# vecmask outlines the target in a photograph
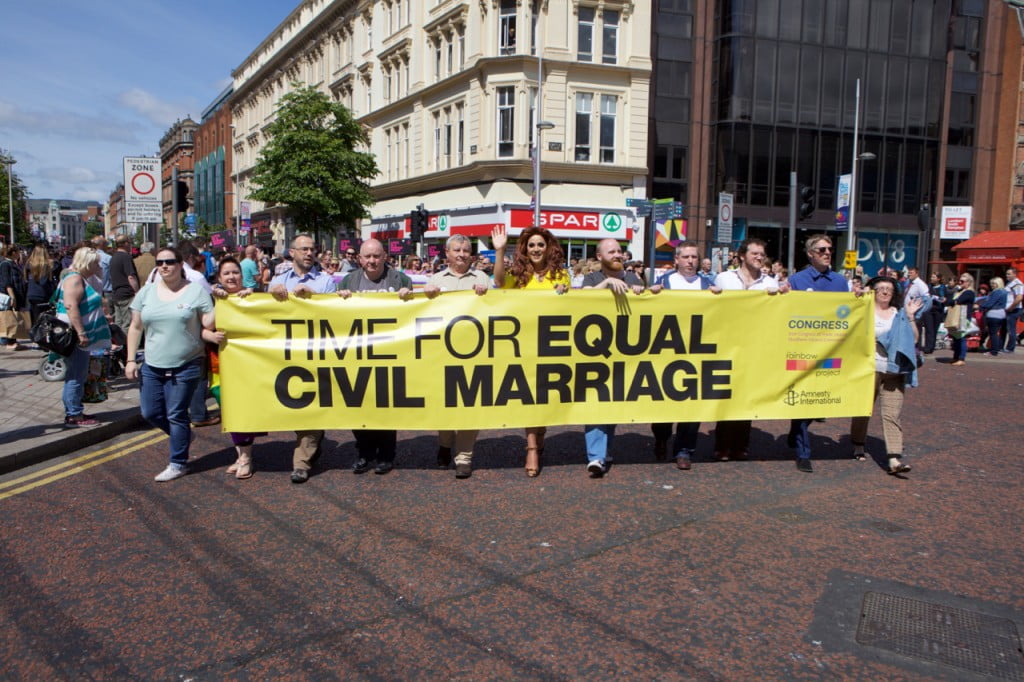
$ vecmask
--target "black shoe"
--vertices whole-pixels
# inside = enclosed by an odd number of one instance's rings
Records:
[[[472,469],[470,463],[456,463],[455,468],[455,477],[458,479],[463,479],[471,477]]]
[[[359,457],[356,461],[354,465],[352,470],[354,474],[363,474],[369,471],[371,467],[370,462],[363,457]]]
[[[657,461],[665,461],[667,457],[667,440],[657,440],[656,438],[654,446],[654,454]]]
[[[309,471],[305,469],[294,469],[290,477],[291,482],[295,484],[300,484],[304,483],[308,480],[309,476]]]
[[[378,475],[384,475],[390,473],[394,468],[394,463],[390,461],[379,461],[373,472]]]
[[[797,461],[796,466],[799,471],[807,473],[813,473],[813,469],[810,458],[798,458]]]
[[[437,457],[437,465],[441,468],[448,468],[452,461],[452,457],[451,448],[442,446],[438,448]]]

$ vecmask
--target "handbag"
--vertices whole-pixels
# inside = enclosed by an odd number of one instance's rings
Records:
[[[952,305],[948,308],[944,322],[944,326],[948,329],[953,330],[959,330],[964,306],[958,305]]]
[[[11,310],[13,306],[12,303],[13,303],[12,299],[8,294],[4,293],[0,293],[0,311],[4,311]]]
[[[72,328],[70,324],[59,319],[52,310],[44,310],[39,313],[36,322],[30,331],[30,337],[32,341],[42,348],[66,357],[71,355],[80,342],[76,330]]]

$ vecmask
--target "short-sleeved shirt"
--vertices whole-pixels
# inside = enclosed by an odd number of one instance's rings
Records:
[[[595,271],[584,276],[583,280],[582,287],[595,287],[604,281],[607,277],[603,271]],[[644,286],[643,282],[633,271],[624,271],[622,280],[630,287],[637,286]]]
[[[789,277],[788,282],[792,291],[840,292],[849,293],[849,287],[845,277],[838,273],[829,269],[824,272],[820,272],[812,266],[809,265],[802,270]]]
[[[283,285],[287,291],[292,292],[298,284],[303,284],[316,293],[333,293],[337,291],[337,287],[332,276],[317,270],[311,270],[304,275],[299,275],[294,269],[289,269],[275,276],[270,283],[271,287],[278,284]]]
[[[438,287],[441,291],[451,291],[472,290],[477,284],[491,288],[491,279],[483,272],[471,269],[462,275],[455,274],[450,268],[446,268],[440,272],[434,274],[427,280],[427,285]]]
[[[567,288],[571,288],[571,282],[567,272],[564,270],[560,270],[558,275],[552,279],[549,272],[539,282],[536,276],[531,276],[525,286],[521,287],[522,289],[533,290],[548,290],[556,288],[560,283]],[[516,289],[520,288],[517,283],[516,277],[506,272],[505,280],[502,284],[501,288],[506,289]]]
[[[723,290],[754,290],[777,291],[779,288],[777,281],[771,276],[763,273],[759,273],[759,277],[750,284],[750,286],[746,286],[741,277],[738,270],[727,270],[718,274],[713,285]]]
[[[112,256],[104,251],[98,249],[99,260],[101,268],[102,294],[106,294],[111,293],[110,264]]]
[[[136,268],[129,253],[122,251],[115,251],[110,261],[109,272],[113,301],[123,301],[132,298],[135,292],[129,281],[129,277],[135,276],[137,281]]]
[[[677,271],[671,273],[665,279],[667,286],[666,288],[670,290],[701,290],[706,288],[706,279],[699,274],[695,274],[690,278],[688,278]]]
[[[259,265],[253,260],[245,257],[241,262],[242,284],[243,288],[255,289],[258,285]]]
[[[1024,283],[1022,283],[1020,279],[1015,278],[1005,286],[1011,298],[1008,302],[1008,306],[1017,296],[1021,296],[1024,291]],[[1022,306],[1024,306],[1024,300],[1022,302],[1013,307],[1008,309],[1008,312],[1015,312],[1021,310]]]
[[[203,290],[199,284],[194,282],[188,284],[178,297],[171,301],[160,301],[156,283],[144,286],[135,297],[130,308],[141,313],[145,334],[145,361],[150,368],[169,369],[180,367],[202,356],[203,349],[201,316],[214,310],[211,296]]]

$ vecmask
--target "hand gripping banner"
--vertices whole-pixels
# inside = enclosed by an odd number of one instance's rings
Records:
[[[560,297],[553,292],[492,290],[481,297],[472,292],[443,293],[431,301],[420,295],[403,302],[394,294],[357,294],[346,300],[332,294],[279,301],[264,293],[217,302],[217,325],[229,338],[220,353],[223,424],[226,431],[283,431],[313,429],[481,429],[551,425],[844,417],[870,414],[873,396],[873,310],[870,296],[803,292],[769,295],[762,291],[682,292],[617,296],[606,290],[574,290]]]

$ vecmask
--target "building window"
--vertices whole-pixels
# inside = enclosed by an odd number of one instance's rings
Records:
[[[460,70],[464,68],[465,64],[465,36],[463,31],[458,34],[459,56],[459,64]]]
[[[530,100],[529,117],[529,123],[528,144],[531,150],[531,155],[532,157],[534,146],[534,139],[536,127],[536,112],[537,90],[536,88],[530,88],[529,95]]]
[[[601,102],[599,151],[601,163],[615,163],[615,138],[617,97],[613,95],[601,95]]]
[[[434,170],[438,172],[441,168],[441,130],[440,113],[438,112],[434,114]]]
[[[464,165],[464,106],[460,104],[456,106],[457,116],[457,161],[458,165]]]
[[[384,91],[383,95],[385,104],[391,102],[392,96],[392,75],[389,69],[388,71],[384,71]]]
[[[452,168],[453,135],[453,127],[449,119],[445,121],[444,128],[444,146],[445,168]],[[446,111],[446,120],[451,115]]]
[[[575,155],[575,161],[591,161],[590,148],[592,103],[593,95],[589,93],[576,93],[576,122]]]
[[[454,44],[449,40],[446,44],[446,57],[447,73],[450,74],[454,72]]]
[[[435,43],[434,76],[435,81],[439,81],[442,76],[442,47],[440,38],[436,39]]]
[[[593,40],[594,32],[595,10],[589,7],[579,7],[578,12],[578,33],[577,60],[583,62],[593,62]]]
[[[510,86],[497,87],[498,114],[497,119],[498,145],[498,157],[511,157],[514,152],[514,88]]]
[[[409,177],[410,171],[409,165],[410,161],[409,136],[409,126],[407,122],[402,125],[402,169],[403,167],[402,177]]]
[[[386,166],[385,171],[385,176],[388,181],[392,180],[392,153],[391,130],[384,130],[385,144],[385,162]]]
[[[516,53],[516,0],[501,0],[499,16],[499,55],[510,55]]]
[[[603,22],[602,37],[602,63],[607,64],[613,64],[617,63],[617,43],[619,23],[619,11],[605,10],[602,15]]]

